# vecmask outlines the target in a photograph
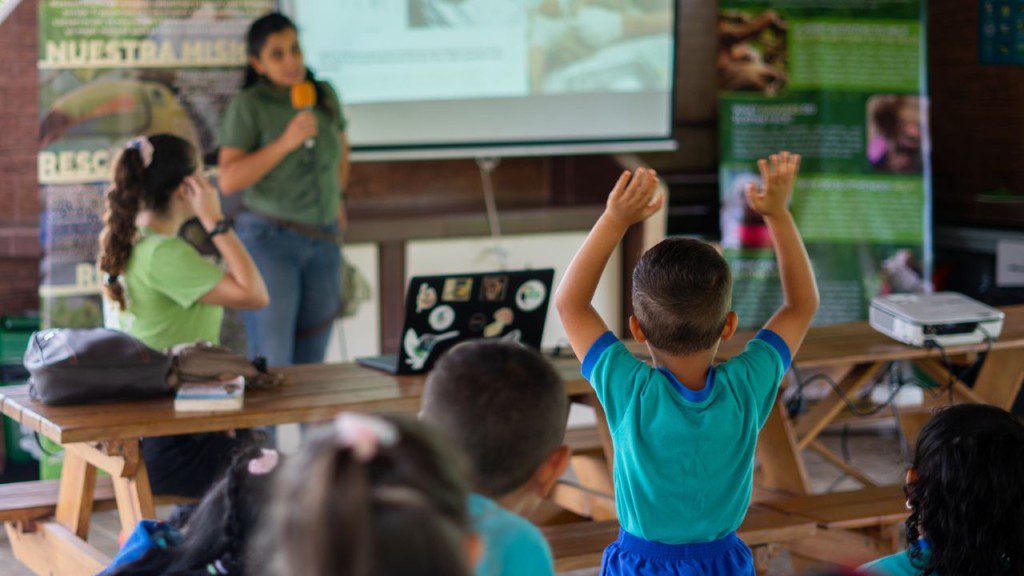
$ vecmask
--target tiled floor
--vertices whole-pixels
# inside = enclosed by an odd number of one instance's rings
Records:
[[[891,484],[901,482],[904,474],[905,466],[904,455],[892,426],[876,426],[850,432],[844,441],[842,434],[832,433],[823,436],[823,442],[840,454],[845,441],[851,462],[863,470],[880,484]],[[859,484],[846,478],[814,453],[805,451],[805,459],[815,492],[858,489]],[[98,548],[108,553],[116,552],[119,525],[115,511],[95,514],[89,540]],[[0,536],[0,576],[28,576],[32,574],[14,559],[5,536]],[[787,556],[783,554],[773,563],[771,575],[776,576],[792,574]],[[596,575],[596,571],[573,572],[573,576],[587,576]]]

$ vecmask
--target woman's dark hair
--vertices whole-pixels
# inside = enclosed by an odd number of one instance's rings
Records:
[[[237,575],[244,574],[246,545],[255,530],[262,510],[269,496],[274,472],[267,474],[251,474],[248,469],[249,462],[264,455],[258,447],[254,446],[242,450],[234,459],[225,476],[211,488],[190,517],[184,529],[182,542],[175,547],[156,549],[137,561],[119,568],[110,576],[157,576],[210,574],[208,566],[216,566],[215,573]]]
[[[253,21],[246,34],[246,48],[247,56],[258,59],[269,36],[288,30],[298,32],[297,27],[291,19],[279,12],[271,12]],[[306,71],[306,79],[313,83],[316,93],[316,107],[322,110],[333,119],[337,120],[339,112],[333,109],[333,99],[329,98],[324,85],[317,81],[312,71],[307,66]],[[247,62],[243,86],[243,90],[258,83],[263,77],[253,68],[251,64]]]
[[[196,171],[197,161],[195,147],[186,140],[174,135],[162,134],[147,137],[152,147],[152,159],[147,167],[144,162],[143,153],[138,147],[127,147],[115,161],[113,184],[107,193],[103,228],[100,235],[99,269],[108,275],[103,287],[106,296],[116,302],[123,311],[126,305],[123,287],[117,280],[126,268],[137,233],[135,222],[139,210],[146,209],[160,213],[166,210],[173,194],[187,177]]]
[[[993,406],[970,404],[950,407],[936,414],[922,430],[912,467],[918,478],[905,487],[912,513],[907,522],[907,541],[912,560],[923,576],[1024,575],[1024,423],[1014,415]],[[926,560],[915,545],[921,537],[928,538],[932,555]]]
[[[298,574],[305,576],[466,576],[473,574],[465,553],[465,539],[471,532],[467,509],[467,482],[463,460],[440,440],[439,434],[416,420],[397,417],[371,417],[396,432],[397,443],[379,445],[369,457],[339,439],[337,428],[329,427],[315,432],[286,464],[276,483],[274,500],[265,525],[250,556],[250,573],[267,575]]]

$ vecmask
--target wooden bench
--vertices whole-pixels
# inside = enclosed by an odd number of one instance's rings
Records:
[[[906,498],[901,485],[892,485],[845,492],[776,498],[760,501],[759,505],[786,514],[811,520],[820,528],[814,537],[792,542],[788,547],[793,554],[813,560],[848,565],[856,565],[897,551],[899,547],[899,529],[910,513],[905,504]]]
[[[541,528],[552,549],[557,572],[599,567],[604,548],[618,537],[619,525],[616,520],[579,522]],[[759,506],[752,506],[738,532],[739,536],[754,550],[756,567],[761,574],[767,567],[767,562],[777,545],[812,536],[817,532],[817,523],[804,517],[789,515]]]
[[[54,515],[59,497],[60,483],[57,479],[0,484],[0,522],[29,522],[49,517]],[[115,492],[111,478],[107,476],[97,476],[93,500],[94,510],[110,510],[116,508]],[[196,499],[178,496],[154,496],[156,505],[182,504],[195,503]]]

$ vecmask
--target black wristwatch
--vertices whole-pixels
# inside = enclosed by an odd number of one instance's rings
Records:
[[[208,231],[208,236],[211,238],[229,231],[234,228],[234,222],[232,217],[226,217],[217,221],[212,230]]]

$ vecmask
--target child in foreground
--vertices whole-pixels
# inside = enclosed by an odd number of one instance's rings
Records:
[[[912,512],[906,523],[907,551],[878,560],[861,568],[862,573],[874,576],[897,576],[1024,575],[1024,425],[1019,418],[994,406],[972,404],[949,407],[936,414],[922,430],[906,483],[907,503]]]
[[[478,340],[457,346],[442,357],[428,377],[424,391],[421,418],[439,428],[468,455],[473,471],[473,493],[469,498],[470,517],[485,544],[483,559],[477,569],[477,576],[554,576],[552,553],[539,529],[524,518],[539,499],[549,492],[568,466],[569,450],[563,443],[568,412],[568,401],[562,379],[540,353],[514,342],[491,340]]]
[[[255,530],[280,457],[276,451],[251,447],[244,450],[234,458],[224,478],[214,484],[193,513],[182,531],[162,522],[147,520],[140,522],[110,565],[100,576],[223,575],[243,575],[246,546],[250,536]]]
[[[467,485],[461,458],[444,444],[440,434],[418,422],[405,418],[343,413],[329,426],[312,434],[297,453],[282,467],[266,522],[250,556],[250,574],[281,576],[469,576],[480,553],[478,540],[470,525],[467,509]]]
[[[674,238],[664,240],[644,254],[633,273],[633,309],[628,325],[636,342],[646,345],[654,366],[637,359],[611,332],[591,304],[601,273],[629,227],[655,214],[662,204],[655,172],[645,169],[623,173],[610,194],[606,208],[569,267],[556,295],[556,305],[572,346],[606,413],[615,451],[614,476],[617,509],[621,527],[620,538],[606,549],[602,564],[602,575],[635,574],[754,574],[751,550],[735,535],[749,506],[757,435],[774,406],[779,384],[809,327],[820,301],[809,259],[788,206],[801,157],[784,152],[758,162],[763,184],[746,189],[749,206],[764,217],[773,239],[785,301],[741,354],[722,364],[713,365],[719,343],[732,337],[738,326],[738,315],[730,310],[732,282],[728,264],[712,246],[697,240]]]

